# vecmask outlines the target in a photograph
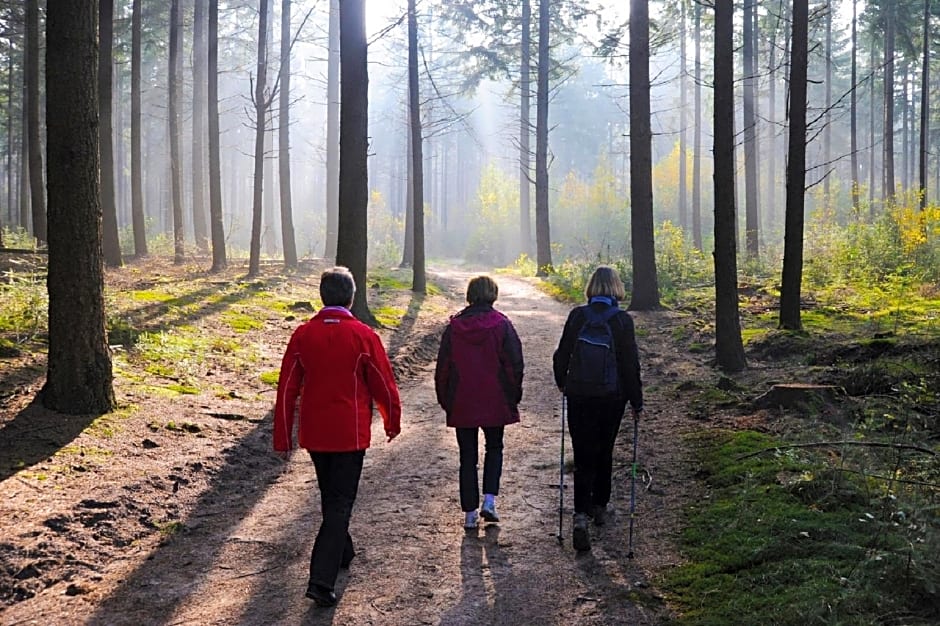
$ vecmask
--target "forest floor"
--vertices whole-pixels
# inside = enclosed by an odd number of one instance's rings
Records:
[[[271,264],[256,281],[244,281],[236,267],[223,276],[208,275],[195,265],[175,267],[162,260],[135,261],[106,275],[109,304],[120,309],[120,320],[111,319],[112,343],[122,330],[126,344],[115,348],[115,389],[120,409],[106,416],[64,416],[47,412],[34,399],[43,382],[45,362],[42,351],[6,346],[0,365],[0,624],[18,624],[662,624],[675,617],[656,579],[680,561],[677,543],[682,507],[701,493],[687,455],[687,434],[716,426],[768,427],[767,413],[704,412],[692,406],[697,385],[713,386],[721,379],[706,355],[689,352],[689,330],[702,326],[692,312],[666,311],[634,313],[647,399],[638,438],[640,472],[633,532],[634,558],[629,560],[631,420],[625,419],[616,450],[612,520],[593,531],[593,551],[579,555],[571,548],[571,453],[568,441],[562,541],[558,541],[561,402],[551,374],[551,358],[570,306],[545,295],[535,279],[499,274],[500,297],[495,305],[512,319],[522,340],[526,364],[521,424],[507,428],[499,523],[465,532],[458,501],[456,441],[434,399],[433,371],[439,336],[450,315],[461,308],[469,270],[431,267],[428,278],[437,288],[424,298],[378,283],[370,285],[370,302],[399,319],[380,331],[398,376],[404,409],[402,436],[387,444],[377,421],[350,527],[359,554],[338,582],[339,604],[333,609],[317,608],[304,597],[309,554],[320,516],[313,465],[303,453],[284,464],[271,454],[273,376],[291,331],[309,315],[322,263],[310,262],[290,277]],[[784,375],[756,365],[748,373],[753,382]],[[173,342],[176,335],[188,335],[188,343]]]

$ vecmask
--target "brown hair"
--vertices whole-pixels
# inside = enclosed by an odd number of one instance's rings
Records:
[[[615,269],[606,265],[600,265],[593,273],[585,290],[585,295],[588,300],[595,296],[605,296],[612,297],[618,300],[623,300],[626,294],[623,282]]]
[[[469,305],[486,304],[492,305],[496,300],[498,296],[498,287],[495,281],[488,276],[483,275],[474,278],[468,283],[466,298]]]

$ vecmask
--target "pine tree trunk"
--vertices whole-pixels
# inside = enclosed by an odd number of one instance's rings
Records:
[[[701,170],[702,148],[702,128],[701,47],[701,6],[699,2],[694,3],[694,36],[695,42],[694,79],[694,111],[693,184],[692,227],[693,244],[696,250],[703,250],[701,215]]]
[[[193,228],[195,242],[201,253],[208,252],[209,244],[206,211],[206,152],[205,148],[207,135],[206,125],[207,105],[206,87],[207,77],[207,50],[206,46],[207,14],[207,0],[194,0],[193,27],[193,87],[192,138],[192,206]]]
[[[687,161],[686,128],[687,115],[686,80],[687,69],[686,56],[686,1],[682,0],[680,7],[680,85],[679,128],[680,132],[679,141],[679,163],[678,223],[684,234],[688,230],[687,207]]]
[[[729,2],[718,2],[715,7],[714,94],[714,231],[715,241],[714,248],[716,311],[716,356],[719,367],[727,371],[739,371],[747,367],[741,338],[737,291],[735,203],[734,185],[735,179],[734,142],[733,5]]]
[[[884,184],[882,193],[884,200],[893,201],[896,195],[894,157],[894,59],[896,6],[892,1],[883,5],[885,14],[884,94]]]
[[[168,109],[169,125],[171,186],[171,199],[173,220],[174,264],[182,264],[184,260],[184,234],[182,196],[180,141],[180,121],[179,104],[180,100],[182,63],[181,56],[182,47],[180,33],[180,15],[179,0],[171,0],[170,15],[168,87],[169,91]]]
[[[340,4],[340,75],[339,174],[339,205],[336,262],[352,271],[357,287],[352,311],[359,320],[374,326],[377,322],[368,307],[367,299],[368,205],[368,172],[367,161],[368,139],[368,47],[365,29],[365,0],[343,0]]]
[[[650,100],[649,55],[649,0],[631,0],[629,57],[630,95],[630,121],[631,231],[633,275],[630,310],[650,310],[660,307],[655,254],[653,211],[652,166],[652,142]]]
[[[852,0],[851,47],[852,45],[850,99],[850,138],[851,168],[852,172],[851,179],[851,197],[854,216],[859,216],[859,171],[857,129],[857,91],[858,87],[857,74],[857,0]]]
[[[208,24],[207,31],[208,57],[207,78],[208,122],[209,192],[210,227],[213,258],[211,272],[219,272],[226,268],[227,264],[222,208],[220,148],[220,137],[218,99],[218,0],[209,0]]]
[[[926,209],[928,197],[928,187],[927,183],[928,173],[928,157],[930,122],[929,92],[930,88],[929,72],[930,66],[930,0],[924,0],[923,48],[922,58],[921,97],[919,145],[919,180],[920,206],[921,210]]]
[[[806,124],[808,22],[808,0],[796,0],[793,4],[792,34],[792,50],[790,64],[789,146],[788,154],[784,252],[780,308],[780,327],[784,329],[801,330],[800,304],[803,256],[803,237],[804,215]]]
[[[264,155],[267,109],[267,74],[268,0],[259,0],[259,16],[257,61],[253,95],[255,132],[252,207],[252,223],[250,241],[248,277],[258,276],[260,269],[260,257],[264,182]]]
[[[535,210],[536,234],[536,259],[538,276],[546,276],[552,269],[551,243],[549,214],[548,144],[549,69],[550,61],[549,32],[550,14],[550,0],[539,0],[539,23],[536,118],[536,206]]]
[[[290,154],[290,92],[291,52],[291,0],[282,0],[280,57],[279,128],[279,177],[282,244],[285,268],[295,268],[298,263],[293,222],[292,209]]]
[[[830,192],[830,177],[827,172],[831,167],[832,160],[831,143],[832,118],[831,114],[832,102],[832,58],[833,54],[832,41],[832,15],[835,8],[831,0],[827,0],[826,14],[825,87],[825,105],[823,153],[824,166],[819,173],[825,177],[823,181],[823,194],[827,208],[831,205]]]
[[[531,135],[530,105],[531,87],[530,71],[531,67],[531,0],[522,0],[521,31],[520,92],[520,135],[519,152],[520,166],[519,170],[520,182],[520,254],[531,254],[531,219],[530,215],[531,169],[530,141]]]
[[[99,126],[102,225],[103,233],[102,247],[104,263],[111,267],[118,267],[123,264],[119,238],[115,194],[115,175],[113,141],[112,91],[113,79],[112,51],[113,43],[113,0],[99,0],[99,61],[98,70]]]
[[[745,170],[745,241],[747,257],[755,261],[759,255],[759,244],[757,188],[755,88],[754,83],[755,68],[753,52],[755,35],[753,15],[755,11],[754,0],[745,0],[744,5],[743,55],[744,59],[743,112]]]
[[[329,17],[327,85],[326,184],[326,228],[324,256],[328,259],[335,259],[337,255],[337,241],[339,204],[340,150],[339,138],[340,106],[340,0],[330,0]]]
[[[49,248],[47,285],[49,294],[48,315],[49,342],[47,379],[41,393],[41,402],[49,409],[69,414],[104,414],[115,408],[111,358],[105,328],[103,263],[101,253],[97,71],[98,53],[98,8],[96,2],[50,2],[47,11],[46,77],[48,146]]]
[[[424,199],[423,188],[424,184],[422,132],[418,70],[417,20],[415,0],[408,0],[408,43],[409,103],[411,143],[412,147],[413,175],[411,182],[413,189],[413,198],[414,258],[412,291],[419,293],[426,293],[424,235]]]
[[[132,49],[131,72],[131,216],[135,256],[139,258],[148,255],[143,195],[142,168],[142,117],[141,94],[142,28],[141,5],[143,0],[133,0],[132,9]]]
[[[39,51],[39,11],[38,0],[26,0],[26,44],[27,136],[28,168],[33,235],[39,244],[46,243],[46,190],[43,183],[43,162],[40,129],[40,101],[39,88],[40,74]]]

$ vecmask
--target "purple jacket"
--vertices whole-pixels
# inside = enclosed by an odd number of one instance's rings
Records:
[[[513,326],[508,318],[488,305],[477,305],[467,307],[451,319],[442,336],[435,373],[435,388],[438,402],[447,414],[447,425],[451,427],[478,427],[501,426],[518,422],[520,418],[517,406],[521,399],[524,364],[521,343]]]

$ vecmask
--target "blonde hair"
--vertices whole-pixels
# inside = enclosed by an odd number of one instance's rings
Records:
[[[466,297],[468,303],[472,305],[481,304],[488,304],[492,305],[496,300],[498,296],[498,287],[495,281],[488,276],[483,275],[474,278],[469,282]]]
[[[626,295],[624,285],[617,271],[612,267],[605,265],[601,265],[595,269],[589,281],[585,290],[585,295],[588,300],[595,296],[605,296],[612,297],[618,300],[623,300]]]

